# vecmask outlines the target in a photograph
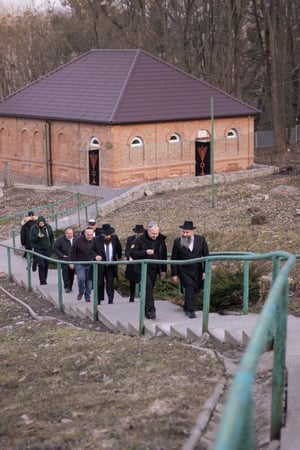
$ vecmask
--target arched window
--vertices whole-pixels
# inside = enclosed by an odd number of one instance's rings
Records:
[[[141,137],[136,136],[136,137],[133,138],[130,145],[132,146],[130,147],[142,147],[143,145],[143,141]]]
[[[100,147],[100,145],[98,139],[96,137],[92,137],[90,140],[89,144],[89,148],[92,149],[99,149]]]
[[[238,131],[236,129],[232,128],[227,132],[226,138],[229,139],[238,139],[239,135]]]
[[[179,134],[175,133],[171,135],[169,139],[169,143],[179,143],[181,142],[181,138],[180,138]]]

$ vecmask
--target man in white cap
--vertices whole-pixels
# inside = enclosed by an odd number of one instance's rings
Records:
[[[90,218],[88,221],[87,227],[85,228],[92,229],[93,229],[93,237],[99,236],[101,233],[101,228],[97,227],[97,224],[95,219],[94,218]],[[84,230],[80,233],[83,235],[85,230]]]
[[[181,286],[184,290],[185,301],[184,306],[184,313],[191,319],[196,318],[195,309],[195,295],[199,292],[203,285],[203,281],[205,277],[205,263],[199,262],[199,263],[183,265],[171,265],[172,280],[177,283],[180,279]],[[204,236],[194,234],[194,230],[195,228],[192,221],[186,221],[180,227],[182,230],[181,235],[182,236],[174,240],[171,259],[174,260],[186,260],[204,257],[209,255],[208,246],[204,237]]]

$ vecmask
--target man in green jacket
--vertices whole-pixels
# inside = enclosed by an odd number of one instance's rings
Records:
[[[33,225],[30,231],[30,241],[33,249],[36,254],[36,261],[38,266],[38,270],[40,285],[47,285],[47,277],[48,273],[49,261],[42,256],[50,257],[54,240],[54,236],[52,228],[49,224],[47,224],[44,216],[39,216],[35,225]]]

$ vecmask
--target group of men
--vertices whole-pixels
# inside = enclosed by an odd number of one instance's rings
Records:
[[[39,273],[40,285],[47,284],[48,261],[38,255],[50,256],[52,251],[56,254],[59,259],[67,262],[62,264],[62,273],[65,292],[72,292],[74,277],[76,273],[78,285],[77,301],[83,299],[87,302],[91,302],[91,294],[93,287],[93,265],[89,263],[93,261],[106,262],[122,260],[122,246],[119,238],[115,233],[115,229],[109,224],[104,224],[98,229],[95,219],[90,219],[85,230],[75,239],[72,227],[67,227],[62,235],[55,240],[52,229],[43,216],[35,217],[31,210],[27,215],[35,219],[30,227],[27,240],[24,237],[23,224],[21,230],[21,242],[25,249],[34,249],[36,256],[33,264],[37,264]],[[167,271],[167,255],[166,236],[160,233],[158,222],[151,221],[146,229],[138,223],[133,229],[134,235],[128,237],[126,241],[125,256],[128,260],[162,260],[162,264],[148,262],[147,267],[145,309],[145,317],[149,319],[156,319],[156,311],[153,291],[157,278],[165,279]],[[178,263],[171,263],[171,271],[172,279],[175,283],[179,283],[184,294],[184,313],[191,319],[196,317],[195,310],[195,297],[202,287],[205,276],[205,263],[182,264]],[[183,261],[209,256],[208,246],[204,237],[194,233],[195,228],[192,221],[184,221],[183,225],[178,226],[182,229],[181,236],[175,239],[173,243],[171,261]],[[118,273],[118,264],[98,264],[98,305],[104,300],[104,291],[106,290],[109,305],[113,303],[114,297],[114,281]],[[135,297],[137,284],[141,281],[141,264],[126,264],[125,276],[129,281],[130,294],[129,301],[133,302]],[[83,264],[71,264],[66,261],[80,262]]]
[[[191,319],[196,318],[195,309],[195,297],[202,287],[205,276],[205,262],[198,262],[193,264],[171,264],[171,270],[172,280],[176,283],[180,282],[181,288],[184,293],[184,313]],[[150,259],[167,261],[167,255],[166,236],[160,233],[159,224],[154,221],[149,223],[148,228],[139,236],[131,240],[129,255],[133,260]],[[174,240],[172,250],[171,260],[176,261],[182,261],[209,256],[208,246],[204,236],[194,234],[195,228],[192,221],[185,221],[184,224],[179,226],[182,229],[181,236]],[[158,275],[162,279],[166,278],[167,267],[166,263],[160,264],[154,263],[147,263],[146,293],[145,304],[145,317],[151,319],[156,319],[156,310],[153,294],[153,290]],[[134,265],[135,270],[141,270],[139,265]],[[138,279],[140,278],[140,274],[138,274]]]

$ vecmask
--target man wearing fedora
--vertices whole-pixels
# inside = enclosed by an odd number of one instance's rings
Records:
[[[195,309],[195,295],[199,292],[203,285],[203,281],[205,277],[205,263],[200,262],[200,263],[181,265],[171,265],[172,280],[177,283],[180,279],[181,286],[184,290],[184,295],[185,299],[184,306],[184,311],[188,318],[196,318]],[[186,260],[204,257],[209,255],[208,246],[204,237],[194,233],[195,228],[192,221],[184,221],[183,225],[179,226],[182,230],[180,237],[174,240],[171,259],[174,260]]]
[[[165,241],[167,237],[160,233],[159,227],[157,221],[151,221],[148,226],[146,231],[131,244],[130,256],[135,260],[149,259],[160,260],[167,260],[167,249]],[[167,266],[166,264],[149,263],[147,266],[146,293],[145,304],[145,317],[149,319],[156,319],[156,312],[153,294],[153,291],[157,277],[159,274],[161,279],[165,279]],[[137,267],[141,270],[140,263]]]
[[[134,302],[136,287],[140,280],[136,265],[131,265],[127,264],[125,271],[125,276],[129,281],[130,295],[129,302]],[[139,237],[143,235],[145,231],[144,226],[138,223],[133,229],[134,235],[129,236],[126,241],[125,251],[125,255],[128,260],[134,260],[130,255],[130,251],[132,243]]]
[[[121,243],[118,237],[115,233],[115,229],[109,224],[103,224],[100,235],[94,238],[92,244],[90,251],[91,259],[97,261],[116,261],[122,259],[122,248]],[[117,265],[107,264],[98,264],[98,305],[104,300],[104,287],[105,285],[109,304],[113,304],[114,294],[114,278],[117,278],[118,274],[118,269]]]

